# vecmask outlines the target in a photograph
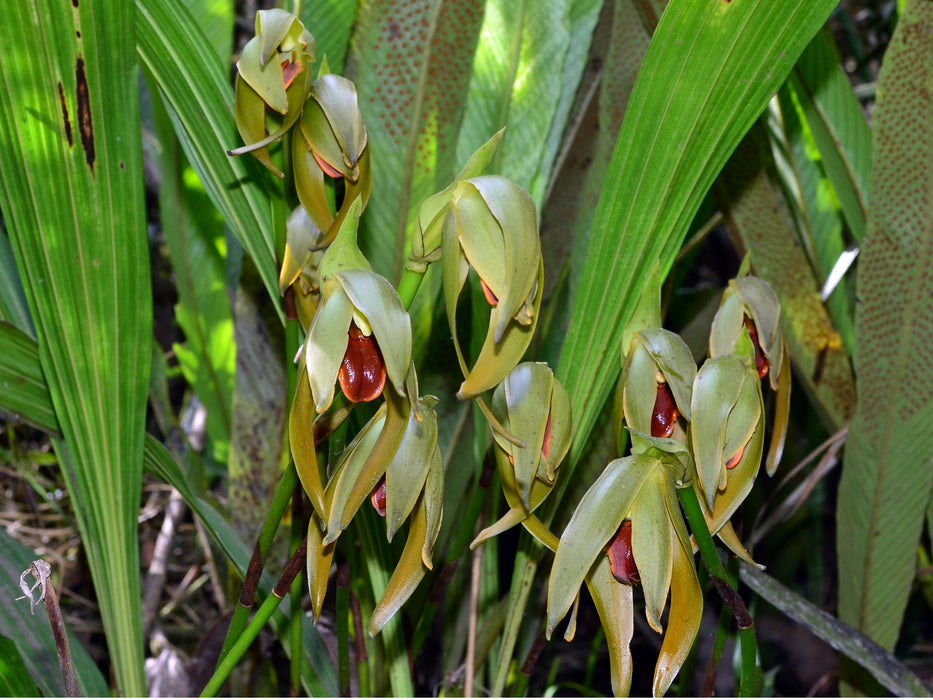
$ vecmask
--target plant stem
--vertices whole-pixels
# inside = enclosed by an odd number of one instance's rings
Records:
[[[278,607],[295,578],[305,565],[307,550],[307,540],[304,539],[289,560],[281,577],[271,593],[263,602],[253,618],[237,637],[226,655],[221,660],[217,668],[202,692],[200,697],[213,697],[218,694],[229,675],[260,631]]]
[[[409,309],[424,277],[424,273],[419,273],[405,267],[398,285],[397,290],[401,299],[405,309]]]
[[[742,643],[742,666],[740,686],[740,693],[744,698],[754,694],[757,650],[753,621],[742,599],[730,583],[730,578],[718,555],[693,486],[689,484],[678,490],[678,495],[705,564],[711,575],[712,582],[718,593],[735,618]]]
[[[285,510],[298,483],[298,478],[294,463],[290,462],[277,487],[254,549],[245,575],[243,587],[226,636],[218,663],[223,661],[233,645],[246,626],[249,613],[253,605],[261,576],[265,559]]]

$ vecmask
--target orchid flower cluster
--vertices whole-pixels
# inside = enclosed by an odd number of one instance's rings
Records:
[[[648,624],[664,636],[654,676],[654,694],[664,695],[682,665],[698,631],[704,601],[694,562],[694,545],[677,498],[679,489],[695,489],[709,530],[740,557],[751,560],[729,521],[754,484],[764,452],[763,378],[776,394],[776,419],[766,463],[770,475],[780,460],[789,405],[789,371],[775,294],[765,282],[745,274],[730,282],[711,328],[709,357],[699,369],[682,338],[661,328],[659,282],[656,272],[623,338],[614,423],[619,453],[587,491],[558,539],[535,513],[553,489],[572,436],[570,396],[545,363],[521,362],[535,331],[541,306],[544,272],[535,204],[527,192],[506,177],[484,174],[503,135],[499,132],[473,154],[453,183],[422,202],[412,234],[406,274],[420,278],[433,262],[441,265],[444,305],[462,378],[456,398],[475,401],[491,427],[494,454],[508,511],[478,535],[472,547],[519,524],[555,553],[548,587],[547,636],[573,607],[565,638],[573,637],[580,587],[588,585],[609,641],[614,691],[624,695],[630,687],[634,588],[641,587]],[[419,394],[408,311],[414,291],[402,296],[369,262],[357,246],[357,230],[372,184],[367,132],[353,82],[328,72],[325,59],[313,80],[314,39],[294,15],[278,9],[258,12],[255,33],[237,65],[236,122],[246,145],[231,154],[250,153],[277,176],[284,177],[268,147],[288,134],[290,168],[299,204],[288,219],[279,283],[290,317],[299,319],[304,335],[288,428],[292,457],[313,511],[307,534],[307,572],[314,619],[321,614],[337,540],[367,500],[384,519],[389,542],[409,519],[408,539],[386,589],[371,616],[368,632],[375,636],[407,600],[430,568],[443,515],[444,463],[438,442],[437,397]],[[481,348],[470,361],[458,332],[458,302],[470,275],[475,277],[489,306],[488,330]],[[316,442],[342,422],[357,403],[378,402],[377,409],[324,475]]]
[[[230,152],[234,155],[250,153],[279,178],[285,175],[273,160],[268,147],[289,135],[291,176],[300,202],[288,219],[279,283],[290,317],[298,319],[306,336],[297,358],[299,376],[289,416],[290,448],[300,480],[314,511],[307,533],[307,572],[314,619],[321,614],[337,540],[367,499],[384,519],[389,542],[408,518],[408,540],[386,588],[370,619],[369,632],[375,636],[404,603],[433,564],[433,551],[442,521],[444,464],[438,443],[436,396],[420,396],[412,352],[412,334],[406,299],[373,268],[357,246],[356,233],[372,184],[367,132],[353,82],[328,72],[325,59],[315,80],[311,76],[315,40],[294,15],[279,9],[258,12],[255,33],[237,65],[236,122],[246,146]],[[499,444],[505,445],[515,477],[508,495],[520,513],[530,513],[553,483],[557,467],[569,447],[570,429],[568,396],[545,365],[520,362],[534,334],[543,291],[543,266],[535,205],[528,192],[504,177],[484,174],[503,134],[499,132],[477,150],[452,183],[422,203],[411,242],[410,275],[423,275],[431,263],[441,263],[445,305],[456,355],[464,377],[456,398],[478,402]],[[471,271],[477,278],[490,307],[488,334],[476,360],[469,364],[457,331],[457,304]],[[326,477],[317,458],[316,436],[329,433],[346,418],[354,404],[379,402],[374,414],[342,452]],[[494,389],[490,407],[481,397]]]
[[[580,586],[586,582],[603,624],[609,646],[613,688],[617,695],[628,694],[633,669],[629,646],[633,631],[633,590],[641,587],[648,625],[664,636],[654,674],[653,693],[663,696],[680,669],[696,638],[703,610],[703,595],[695,569],[694,548],[676,493],[681,489],[695,489],[708,529],[738,556],[754,564],[729,521],[751,490],[762,462],[765,418],[761,382],[766,376],[776,395],[775,421],[767,463],[767,473],[773,474],[783,450],[789,404],[789,367],[779,323],[779,302],[768,284],[747,274],[731,280],[712,324],[709,357],[698,370],[692,354],[680,336],[660,328],[660,301],[656,275],[623,338],[622,371],[616,391],[614,416],[620,454],[630,438],[630,455],[612,460],[579,502],[558,543],[549,582],[547,628],[548,637],[578,598]],[[665,630],[661,617],[671,597]],[[573,620],[567,634],[573,636]]]

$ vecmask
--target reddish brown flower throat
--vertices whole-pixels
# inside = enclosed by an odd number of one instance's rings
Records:
[[[607,546],[607,551],[610,561],[611,572],[618,581],[627,585],[640,584],[640,578],[633,554],[632,547],[632,524],[630,519],[625,519]]]
[[[365,336],[353,322],[348,329],[348,345],[338,375],[340,386],[348,400],[352,402],[369,401],[376,398],[382,393],[386,379],[386,370],[384,360],[374,335]]]

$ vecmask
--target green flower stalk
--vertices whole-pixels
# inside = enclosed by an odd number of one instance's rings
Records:
[[[549,538],[544,526],[533,513],[553,488],[558,467],[569,449],[571,436],[571,416],[569,395],[546,364],[527,362],[517,365],[496,389],[492,397],[491,411],[502,427],[523,443],[519,445],[494,431],[494,453],[509,510],[499,521],[482,531],[470,546],[474,548],[484,541],[520,523],[546,545]]]
[[[730,281],[713,322],[710,335],[710,357],[732,354],[741,336],[746,330],[754,347],[755,366],[758,377],[767,378],[770,386],[775,392],[775,414],[771,441],[766,462],[767,473],[773,476],[782,455],[789,416],[791,379],[786,347],[780,325],[780,304],[776,295],[767,283],[753,276],[744,276]]]
[[[309,64],[314,61],[315,40],[301,22],[292,14],[280,9],[260,10],[256,16],[256,34],[246,45],[237,64],[235,107],[236,124],[246,146],[229,152],[232,156],[249,152],[278,177],[284,177],[283,173],[270,159],[267,146],[282,137],[298,120],[312,83]]]

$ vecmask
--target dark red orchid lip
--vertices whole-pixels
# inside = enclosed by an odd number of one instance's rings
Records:
[[[759,378],[764,378],[768,373],[770,364],[768,359],[764,354],[759,342],[759,338],[756,326],[754,322],[748,315],[744,315],[744,324],[748,331],[750,338],[753,343],[755,350],[755,357],[756,367]]]
[[[384,359],[374,336],[364,336],[355,323],[351,323],[348,333],[348,345],[338,375],[340,386],[348,400],[352,402],[370,401],[381,395],[386,381],[386,369]]]
[[[378,514],[382,517],[386,517],[387,491],[387,485],[386,478],[384,475],[371,493],[371,503]]]
[[[625,519],[621,524],[616,533],[607,545],[607,551],[610,561],[610,566],[613,576],[621,583],[629,585],[640,584],[640,578],[632,550],[632,524],[630,519]]]
[[[668,384],[664,382],[657,384],[656,400],[653,408],[651,422],[651,436],[666,438],[670,436],[674,429],[679,413],[674,397]]]

